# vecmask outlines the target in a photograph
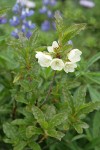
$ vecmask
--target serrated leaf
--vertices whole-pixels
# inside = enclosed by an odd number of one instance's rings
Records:
[[[45,120],[45,116],[41,110],[42,109],[37,108],[39,107],[33,106],[32,109],[33,114],[38,123],[40,124],[42,128],[48,128],[48,124]]]
[[[86,68],[87,69],[94,63],[100,59],[100,52],[94,55],[94,56],[89,59],[89,61],[87,61]]]
[[[50,120],[56,113],[56,109],[54,105],[46,105],[44,106],[45,112],[45,116],[47,120]]]
[[[57,126],[64,122],[67,118],[67,113],[60,113],[56,115],[49,121],[49,124],[50,128],[56,127]]]
[[[26,123],[25,119],[16,119],[10,123],[14,124],[12,125],[25,125]]]
[[[76,35],[80,33],[80,31],[85,29],[86,25],[87,24],[82,23],[84,24],[75,24],[66,29],[64,29],[61,41],[62,41],[62,44],[64,44],[71,39]]]
[[[39,144],[33,141],[28,144],[31,149],[34,150],[41,150],[41,148]]]
[[[82,134],[84,128],[85,129],[89,128],[89,125],[86,123],[81,121],[79,122],[78,122],[73,125],[75,129],[78,133]]]
[[[37,108],[39,107],[33,106],[32,109],[33,114],[35,118],[35,119],[39,121],[40,120],[45,121],[45,117],[42,111],[40,110],[42,109]]]
[[[74,94],[74,102],[76,109],[81,105],[85,103],[85,99],[87,88],[86,86],[80,86],[76,91]]]
[[[95,110],[96,110],[100,109],[100,102],[94,102],[96,103],[91,102],[89,103],[87,103],[81,106],[76,114],[77,115],[79,116],[83,114],[87,114]]]
[[[61,132],[57,131],[54,129],[50,129],[47,131],[47,135],[55,138],[61,141],[61,139],[65,136],[63,135],[66,135]]]
[[[28,126],[26,129],[26,134],[27,138],[31,138],[33,135],[38,135],[43,134],[43,131],[41,129],[34,126]]]
[[[76,123],[78,124],[75,124],[73,125],[76,131],[80,134],[84,133],[83,132],[83,128],[79,125],[81,124]]]
[[[26,141],[20,141],[16,144],[18,145],[15,145],[13,150],[22,150],[26,147],[27,143]]]
[[[88,88],[92,102],[100,101],[100,94],[95,88],[91,88],[93,87],[89,85]]]
[[[7,137],[10,138],[15,139],[17,136],[17,127],[13,126],[9,123],[5,123],[4,125],[3,123],[3,130]]]

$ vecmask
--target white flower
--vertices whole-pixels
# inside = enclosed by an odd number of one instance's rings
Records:
[[[52,57],[49,55],[42,52],[35,52],[38,53],[34,56],[38,59],[38,64],[39,62],[40,66],[45,67],[49,67],[52,60]]]
[[[27,0],[17,0],[17,3],[20,3],[23,7],[23,5],[27,5],[25,6],[29,8],[34,8],[35,6],[35,2],[34,2]]]
[[[74,63],[80,61],[81,57],[79,56],[83,53],[81,51],[77,49],[75,49],[71,50],[68,54],[68,59],[72,62]]]
[[[79,4],[80,2],[80,6],[81,5],[88,8],[93,8],[95,5],[95,3],[89,0],[80,0]]]
[[[75,63],[70,62],[66,62],[64,67],[64,71],[67,73],[70,72],[74,72],[74,71],[77,66],[77,64]]]
[[[26,1],[26,7],[30,8],[34,8],[36,6],[35,2],[29,1],[30,0]]]
[[[52,46],[48,46],[47,49],[49,52],[54,52],[54,49],[58,48],[59,46],[57,42],[55,41],[53,41]]]
[[[64,67],[64,63],[61,59],[55,58],[51,61],[51,68],[54,70],[59,70],[59,71],[63,69]]]

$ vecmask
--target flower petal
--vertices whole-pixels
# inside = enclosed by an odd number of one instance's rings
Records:
[[[52,60],[52,57],[49,55],[42,52],[36,52],[38,53],[34,56],[38,59],[38,64],[39,62],[40,66],[45,67],[49,67]]]
[[[48,46],[47,48],[48,52],[54,52],[54,50],[52,46]]]
[[[80,61],[81,57],[79,56],[83,53],[81,51],[77,49],[75,49],[71,50],[68,54],[68,59],[72,62],[74,63]]]
[[[76,67],[77,67],[77,64],[75,63],[70,62],[66,62],[64,67],[64,71],[67,73],[70,72],[74,72]]]
[[[51,68],[54,70],[59,70],[59,71],[63,69],[64,65],[64,62],[60,59],[56,58],[52,60],[51,63]]]
[[[58,48],[59,46],[57,42],[55,41],[53,41],[52,46],[54,48]]]

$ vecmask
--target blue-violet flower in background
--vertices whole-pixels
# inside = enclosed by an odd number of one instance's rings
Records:
[[[23,32],[23,33],[27,38],[31,38],[30,37],[32,34],[32,30],[36,27],[35,23],[32,23],[32,21],[28,19],[30,16],[34,15],[34,10],[30,10],[30,8],[34,8],[35,7],[35,3],[28,0],[17,0],[16,3],[12,9],[12,10],[14,14],[14,17],[13,15],[12,19],[9,20],[10,25],[14,27],[17,27],[12,31],[11,35],[16,38],[19,38],[18,34],[19,32]]]
[[[0,24],[4,24],[7,23],[7,19],[6,19],[5,15],[1,15],[3,16],[0,16]]]
[[[42,32],[43,31],[47,31],[51,29],[55,29],[55,26],[53,20],[52,22],[53,15],[54,17],[54,12],[52,11],[52,7],[56,5],[57,3],[57,1],[55,0],[42,0],[42,6],[39,10],[40,14],[46,15],[45,16],[45,20],[42,22],[41,27]]]

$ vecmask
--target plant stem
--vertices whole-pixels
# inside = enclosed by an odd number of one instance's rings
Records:
[[[16,117],[17,104],[16,100],[14,100],[12,112],[12,119],[13,121]]]
[[[50,95],[52,91],[53,84],[55,79],[56,73],[56,72],[55,70],[53,77],[53,78],[49,87],[49,90],[48,91],[45,99],[42,103],[40,107],[40,108],[47,102]]]

